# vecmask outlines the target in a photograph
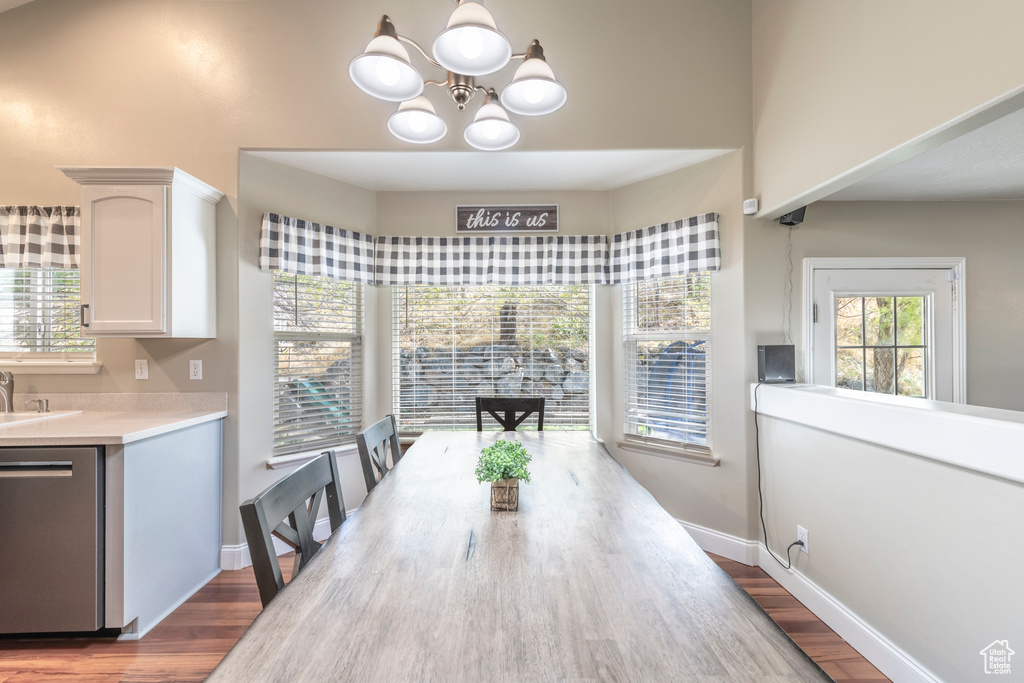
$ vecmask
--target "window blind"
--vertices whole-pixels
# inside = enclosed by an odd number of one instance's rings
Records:
[[[282,455],[351,443],[362,427],[362,285],[320,276],[297,275],[274,271],[274,331],[276,350],[276,372],[274,398],[274,455]]]
[[[80,277],[77,269],[33,269],[7,268],[0,270],[0,357],[8,359],[35,360],[57,359],[93,361],[95,356],[95,340],[81,337],[80,318]]]
[[[542,396],[546,399],[544,429],[590,429],[591,288],[587,285],[554,285],[550,286],[457,286],[451,287],[393,286],[393,410],[403,434],[446,429],[476,429],[475,395],[520,396]],[[526,428],[535,428],[536,420],[527,419]]]
[[[710,274],[704,273],[639,281],[623,285],[623,311],[625,347],[625,432],[627,438],[685,446],[702,450],[709,447],[708,429],[710,412],[708,391],[709,357],[711,351],[710,294]]]

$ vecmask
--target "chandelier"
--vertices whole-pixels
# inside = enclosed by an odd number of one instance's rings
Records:
[[[427,84],[444,87],[461,112],[478,91],[484,93],[484,102],[464,132],[465,141],[479,150],[491,151],[509,148],[519,140],[520,132],[505,110],[528,116],[543,115],[559,109],[567,99],[566,89],[555,79],[538,40],[534,40],[524,54],[514,54],[507,38],[498,31],[492,15],[476,0],[457,0],[457,7],[452,13],[445,29],[433,41],[430,57],[416,42],[398,34],[387,14],[380,20],[375,36],[349,66],[349,76],[360,89],[379,99],[401,103],[388,120],[388,129],[398,139],[413,143],[431,143],[443,139],[448,127],[422,92]],[[505,67],[512,58],[524,60],[499,96],[494,89],[476,84],[476,77],[494,73]],[[409,53],[401,43],[412,45],[431,65],[448,71],[446,81],[425,80],[411,63]]]

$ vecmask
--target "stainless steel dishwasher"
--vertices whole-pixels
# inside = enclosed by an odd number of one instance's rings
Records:
[[[98,631],[104,622],[104,451],[96,447],[48,447],[44,448],[0,448],[0,634]]]

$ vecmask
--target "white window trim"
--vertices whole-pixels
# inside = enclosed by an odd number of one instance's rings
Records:
[[[324,448],[292,454],[279,456],[274,456],[267,459],[266,464],[267,469],[273,470],[294,468],[305,464],[315,459],[325,452],[330,450],[334,450],[336,458],[359,453],[355,442],[341,446],[337,446],[333,448]]]
[[[804,311],[803,321],[804,343],[803,353],[804,379],[814,377],[814,309],[813,286],[816,271],[836,269],[864,270],[877,269],[945,269],[951,272],[953,292],[952,312],[953,324],[952,336],[953,352],[953,403],[966,403],[966,334],[965,257],[819,257],[804,259],[803,295]]]
[[[628,321],[635,318],[635,311],[622,305],[622,320],[620,346],[625,356],[627,346],[631,340],[641,341],[652,340],[693,341],[705,340],[708,345],[706,353],[705,373],[707,386],[706,406],[708,417],[705,425],[706,445],[691,444],[654,439],[634,434],[622,433],[622,439],[616,442],[617,447],[624,450],[714,467],[721,461],[713,454],[712,421],[712,361],[714,353],[712,338],[714,325],[705,330],[688,330],[680,332],[658,333],[631,332],[632,324]],[[629,409],[627,391],[625,385],[626,377],[625,364],[623,363],[622,373],[623,387],[623,401],[621,409],[623,420],[623,433],[626,425],[625,416]],[[635,283],[621,284],[621,297],[625,300],[626,295],[625,288]]]

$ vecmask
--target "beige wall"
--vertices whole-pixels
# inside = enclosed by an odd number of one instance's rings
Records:
[[[611,212],[614,231],[623,231],[712,211],[719,213],[723,258],[721,270],[712,273],[711,412],[711,438],[713,453],[721,462],[714,467],[623,450],[614,445],[623,435],[621,288],[610,288],[609,301],[614,322],[607,331],[609,339],[614,339],[612,361],[615,373],[606,390],[598,392],[608,420],[598,422],[598,434],[637,480],[676,518],[743,538],[752,538],[754,531],[750,516],[751,493],[750,482],[749,414],[745,404],[745,387],[753,380],[751,343],[745,328],[744,258],[746,225],[754,221],[743,216],[741,209],[748,157],[740,150],[686,169],[612,192]]]
[[[803,349],[802,260],[806,257],[856,257],[907,256],[965,257],[967,403],[1024,411],[1024,360],[1020,352],[1020,340],[1024,335],[1024,271],[1020,267],[1019,254],[1024,253],[1024,202],[1000,202],[819,202],[807,208],[804,222],[792,230],[793,292],[790,302],[793,340],[801,354]],[[759,321],[749,320],[760,343],[780,343],[783,320],[783,293],[786,281],[787,227],[757,220],[747,243],[755,257],[748,259],[748,277],[753,283],[748,311],[765,310]]]
[[[428,43],[443,24],[445,10],[430,3],[326,3],[315,0],[254,0],[214,2],[179,0],[38,0],[0,14],[0,204],[78,204],[80,188],[53,168],[59,165],[176,165],[228,194],[218,207],[218,339],[209,341],[101,340],[98,353],[105,371],[90,377],[18,377],[19,387],[41,391],[229,391],[233,409],[225,428],[225,544],[241,543],[233,506],[268,479],[257,463],[269,445],[268,383],[251,370],[268,359],[267,281],[254,267],[257,245],[252,218],[265,203],[282,212],[288,195],[273,190],[289,188],[305,199],[302,183],[266,184],[264,198],[241,199],[239,149],[406,149],[386,132],[384,122],[394,106],[367,97],[347,79],[347,64],[367,43],[381,15],[389,12],[401,32]],[[750,138],[750,0],[650,0],[645,2],[490,0],[487,5],[519,51],[535,36],[543,41],[549,61],[570,92],[565,108],[549,116],[519,121],[523,135],[518,149],[736,148]],[[454,133],[431,150],[468,150],[458,132],[473,113],[459,114],[435,92],[431,93]],[[602,222],[603,211],[591,201],[567,197],[566,202],[581,233]],[[344,191],[339,197],[314,196],[306,206],[325,206],[321,220],[348,217]],[[149,358],[151,381],[135,382],[132,371],[135,358]],[[186,381],[187,360],[204,360],[204,381]],[[377,296],[367,310],[378,311],[387,298]],[[493,82],[510,79],[514,64]],[[381,200],[385,214],[398,203]]]
[[[239,157],[238,242],[237,254],[238,288],[237,356],[233,359],[238,373],[237,390],[229,395],[233,435],[237,440],[237,458],[225,457],[237,463],[237,479],[231,482],[225,474],[224,527],[226,545],[244,542],[237,509],[239,502],[257,493],[281,476],[281,472],[266,469],[266,460],[272,455],[274,362],[272,303],[273,275],[258,268],[258,243],[263,213],[270,211],[297,218],[371,234],[376,232],[376,198],[374,193],[314,174],[281,165],[243,152]],[[365,360],[364,386],[368,388],[367,403],[376,401],[374,368],[377,364],[375,302],[373,288],[367,287],[365,347],[369,353]],[[357,456],[349,455],[340,459],[345,505],[350,509],[356,507],[366,493]],[[237,495],[227,495],[232,485],[237,486]]]
[[[793,552],[794,568],[944,681],[986,681],[979,652],[996,638],[1022,641],[1020,566],[1024,563],[1024,506],[1021,485],[776,419],[761,418],[767,528],[775,553],[783,557],[800,524],[809,531],[809,554]]]
[[[754,113],[753,118],[755,170],[754,189],[766,211],[810,192],[815,188],[1024,85],[1019,65],[1024,59],[1024,44],[1018,30],[1024,21],[1024,3],[1007,0],[857,0],[753,0]]]

